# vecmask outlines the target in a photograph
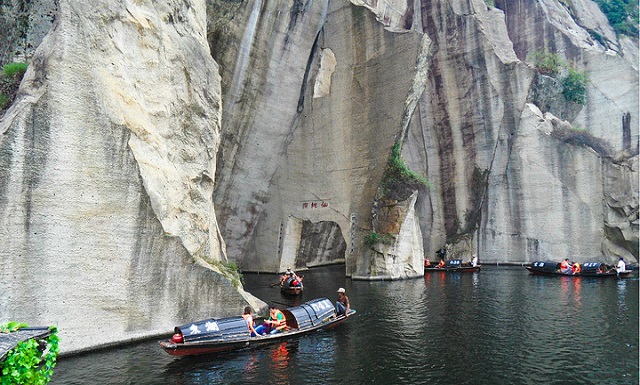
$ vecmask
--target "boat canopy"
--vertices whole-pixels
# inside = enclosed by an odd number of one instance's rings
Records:
[[[242,339],[250,337],[250,332],[246,322],[242,316],[231,317],[216,319],[212,318],[183,325],[175,328],[175,333],[182,333],[185,342],[195,342],[201,340],[229,340]]]
[[[185,342],[212,341],[230,341],[246,339],[251,337],[248,327],[245,320],[241,315],[218,319],[212,318],[175,327],[175,333],[181,333]],[[304,329],[311,328],[325,322],[330,318],[335,315],[335,309],[331,301],[326,298],[319,298],[305,303],[299,306],[281,310],[284,315],[288,326],[297,329]]]
[[[598,270],[603,264],[599,262],[587,262],[580,265],[581,267],[581,271],[583,274],[591,272],[596,273]]]
[[[555,272],[559,267],[559,263],[554,261],[536,261],[531,264],[532,267],[546,272]]]
[[[445,264],[445,267],[461,267],[462,263],[462,260],[458,259],[454,259],[450,260],[447,260]]]
[[[286,309],[282,311],[287,320],[287,326],[298,329],[304,329],[312,327],[324,322],[329,318],[335,315],[335,309],[331,301],[326,298],[320,298],[305,303],[299,306]]]

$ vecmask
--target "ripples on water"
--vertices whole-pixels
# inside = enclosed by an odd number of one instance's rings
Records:
[[[154,340],[122,348],[59,360],[52,384],[392,384],[638,384],[638,279],[596,279],[532,276],[523,268],[486,267],[479,273],[450,274],[432,273],[416,280],[373,282],[345,280],[342,266],[310,270],[305,273],[305,291],[301,299],[284,298],[276,288],[268,288],[274,280],[274,275],[246,275],[246,289],[267,302],[276,301],[292,306],[302,301],[324,296],[334,299],[337,287],[345,287],[357,314],[338,328],[307,335],[278,344],[213,356],[190,358],[175,358],[163,352]]]

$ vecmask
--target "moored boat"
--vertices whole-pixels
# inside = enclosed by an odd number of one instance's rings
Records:
[[[332,328],[342,323],[348,318],[344,315],[337,315],[332,302],[326,298],[319,298],[302,304],[302,305],[281,310],[285,316],[287,327],[283,332],[261,336],[252,337],[243,316],[236,316],[217,319],[213,318],[199,321],[175,327],[173,338],[159,342],[162,348],[171,355],[182,356],[206,354],[232,350],[271,343],[319,330]],[[351,308],[349,317],[357,312]]]
[[[432,272],[476,272],[481,269],[481,265],[472,266],[471,264],[462,262],[462,260],[455,259],[453,260],[446,260],[444,266],[438,268],[437,265],[433,264],[429,267],[425,266],[424,271],[425,273]]]
[[[553,261],[536,261],[525,267],[532,275],[550,275],[583,277],[623,277],[630,274],[632,270],[626,270],[622,272],[618,273],[615,267],[598,262],[587,262],[579,265],[579,268],[573,272],[562,272],[560,269],[560,263]]]

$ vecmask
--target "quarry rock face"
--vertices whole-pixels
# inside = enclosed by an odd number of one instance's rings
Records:
[[[617,260],[618,256],[637,261],[637,197],[638,95],[637,40],[616,35],[597,5],[590,1],[563,2],[495,1],[492,7],[486,1],[459,0],[410,3],[393,1],[312,3],[284,2],[264,4],[258,1],[237,6],[234,21],[210,23],[212,54],[219,60],[223,81],[223,130],[215,198],[218,217],[229,255],[245,269],[276,271],[291,263],[299,268],[320,263],[298,253],[303,242],[295,224],[333,222],[339,227],[347,245],[345,256],[347,276],[366,277],[376,270],[364,240],[374,229],[371,211],[393,144],[402,143],[402,157],[410,169],[426,177],[430,187],[419,189],[415,207],[426,257],[450,242],[454,255],[468,259],[473,251],[486,263],[525,263],[536,259]],[[587,73],[584,104],[565,99],[562,80],[566,72],[553,78],[537,71],[534,60],[536,52],[553,52],[571,69]],[[612,188],[622,200],[610,199]]]
[[[23,320],[31,324],[58,325],[63,353],[170,331],[175,325],[195,318],[239,313],[247,300],[258,309],[262,302],[247,294],[222,272],[225,259],[224,244],[218,230],[212,199],[216,149],[219,141],[220,119],[219,75],[206,43],[205,2],[196,2],[190,7],[179,1],[153,5],[100,1],[60,1],[56,23],[38,48],[25,75],[16,101],[0,120],[0,196],[2,255],[0,287],[4,299],[0,305],[2,320]]]
[[[422,275],[422,259],[447,245],[452,257],[466,259],[477,252],[480,263],[525,263],[540,259],[614,262],[621,255],[630,263],[638,260],[638,40],[616,34],[594,1],[473,0],[313,2],[248,0],[244,2],[162,1],[40,0],[23,9],[14,0],[9,8],[20,15],[29,14],[28,41],[2,41],[5,57],[30,63],[14,104],[0,117],[0,239],[3,243],[0,276],[0,319],[59,326],[63,353],[166,332],[188,320],[239,313],[247,302],[258,311],[265,303],[244,291],[228,260],[246,271],[273,272],[344,263],[346,275],[356,279],[403,279]],[[401,164],[427,181],[399,199],[383,200],[379,194],[393,149],[399,147]],[[569,68],[587,74],[582,102],[568,100],[562,82]],[[557,75],[544,74],[536,66],[535,53],[552,52],[567,64]],[[54,22],[33,18],[56,10]],[[373,232],[393,241],[370,242]],[[2,26],[18,25],[5,18]]]

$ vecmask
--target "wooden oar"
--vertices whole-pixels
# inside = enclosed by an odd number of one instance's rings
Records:
[[[280,281],[279,281],[275,283],[270,285],[270,287],[273,287],[280,284]]]

